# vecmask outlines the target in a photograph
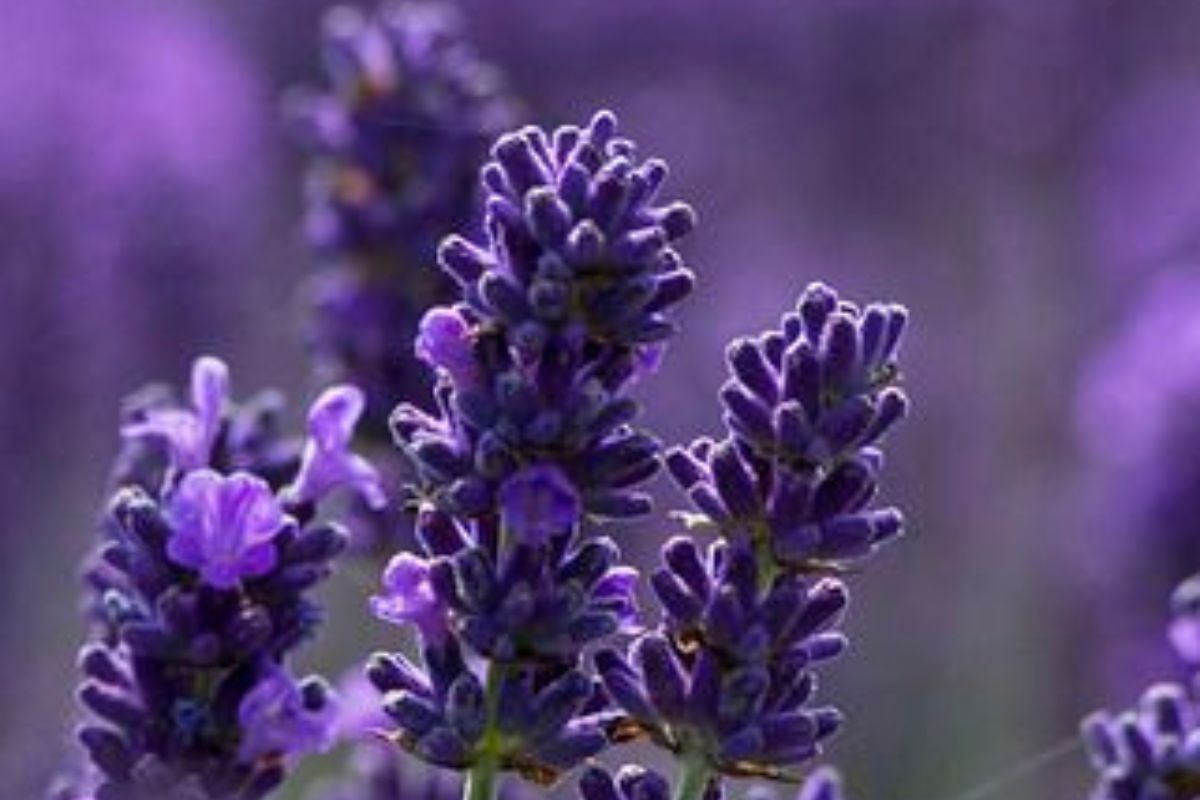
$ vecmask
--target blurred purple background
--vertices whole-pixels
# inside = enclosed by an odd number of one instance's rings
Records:
[[[913,309],[906,378],[918,412],[894,440],[889,496],[909,511],[912,534],[858,583],[850,625],[855,649],[831,674],[825,694],[844,705],[851,720],[831,756],[846,767],[858,798],[946,798],[1073,734],[1076,719],[1092,706],[1131,699],[1133,688],[1103,680],[1093,634],[1106,603],[1133,596],[1166,609],[1161,587],[1130,578],[1115,586],[1088,577],[1080,551],[1104,547],[1090,528],[1131,499],[1127,490],[1095,491],[1096,443],[1081,447],[1074,418],[1079,377],[1127,321],[1156,271],[1193,269],[1200,235],[1200,5],[1173,0],[943,1],[615,0],[463,0],[479,49],[504,69],[540,124],[583,120],[598,105],[617,109],[629,135],[673,165],[669,194],[696,204],[703,226],[684,248],[702,281],[662,375],[648,392],[649,421],[670,442],[714,429],[725,341],[770,325],[810,279],[826,279],[854,299],[897,299]],[[298,238],[301,160],[280,125],[278,95],[291,84],[317,81],[317,1],[9,0],[0,11],[0,278],[0,508],[0,797],[31,797],[61,759],[72,701],[77,559],[88,546],[114,441],[119,397],[150,379],[181,381],[193,355],[212,350],[229,358],[242,392],[277,384],[297,398],[310,391],[293,295],[311,262]],[[330,669],[346,666],[380,630],[359,613],[369,569],[348,572],[335,621],[310,660]],[[1082,757],[1075,757],[1002,794],[1036,799],[1084,795]],[[668,522],[628,532],[628,549],[648,556],[671,528]],[[1145,637],[1153,644],[1161,627],[1151,613]],[[1118,532],[1137,545],[1142,530]]]

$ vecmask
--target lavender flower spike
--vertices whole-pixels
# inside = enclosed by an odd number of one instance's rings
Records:
[[[437,373],[435,414],[404,404],[391,417],[395,440],[416,470],[410,492],[421,511],[416,527],[425,558],[398,556],[373,607],[378,615],[422,630],[422,665],[397,655],[378,655],[369,672],[396,727],[394,741],[429,762],[468,773],[465,793],[473,800],[490,800],[500,772],[514,772],[547,784],[607,746],[606,728],[616,713],[585,669],[583,656],[615,633],[634,630],[636,572],[621,565],[619,549],[606,537],[589,535],[585,523],[639,515],[649,511],[649,497],[637,489],[658,470],[659,442],[630,425],[641,409],[627,390],[648,373],[674,327],[669,314],[691,289],[692,279],[672,245],[692,228],[693,213],[683,204],[660,205],[656,198],[667,172],[659,160],[638,162],[632,143],[617,137],[614,115],[601,111],[585,129],[567,125],[550,134],[533,127],[500,137],[482,174],[487,193],[484,241],[450,237],[440,248],[441,265],[460,287],[460,303],[432,308],[422,320],[414,351]]]
[[[335,730],[336,697],[320,678],[294,678],[287,665],[294,650],[314,633],[321,613],[308,591],[331,573],[331,561],[343,550],[347,537],[338,526],[316,520],[316,502],[324,492],[311,489],[324,464],[357,458],[344,450],[357,412],[354,393],[335,389],[319,398],[311,414],[313,439],[300,457],[301,442],[279,434],[279,395],[265,394],[239,405],[228,397],[227,369],[214,359],[201,359],[193,370],[193,409],[180,408],[160,393],[140,396],[133,406],[116,477],[121,481],[104,519],[99,547],[88,563],[90,638],[79,654],[84,679],[77,695],[89,714],[77,733],[95,772],[94,800],[260,800],[277,787],[297,757],[327,747]],[[145,446],[160,439],[163,420],[191,420],[170,430],[186,432],[166,448]],[[200,440],[203,448],[180,448]]]
[[[668,468],[699,512],[697,522],[717,527],[728,538],[753,540],[756,548],[781,567],[800,570],[843,566],[863,559],[902,532],[902,516],[897,509],[872,507],[884,458],[876,446],[907,410],[908,400],[898,385],[897,350],[908,316],[901,306],[873,304],[862,309],[839,298],[831,288],[815,283],[802,293],[795,311],[785,315],[779,329],[731,343],[727,353],[732,377],[720,391],[729,433],[720,443],[703,438],[668,455]]]

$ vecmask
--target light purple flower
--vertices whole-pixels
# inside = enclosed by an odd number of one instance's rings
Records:
[[[174,563],[197,570],[205,582],[218,589],[232,589],[244,578],[264,575],[275,566],[277,555],[272,540],[288,520],[267,483],[254,475],[241,472],[226,477],[208,469],[201,469],[187,474],[169,499],[168,516],[174,530],[166,548],[168,556]]]
[[[474,355],[471,339],[471,328],[458,310],[450,307],[436,307],[429,310],[421,320],[415,347],[417,357],[437,370],[445,370],[457,388],[462,388],[477,383],[479,379],[479,368]]]
[[[238,709],[238,720],[243,733],[239,749],[239,758],[248,762],[264,756],[283,755],[292,756],[329,750],[336,738],[338,704],[330,688],[318,679],[309,679],[299,684],[284,668],[274,666],[242,700]]]
[[[224,362],[214,357],[204,356],[194,362],[191,375],[191,409],[181,408],[153,409],[147,412],[145,418],[122,428],[122,436],[129,438],[153,437],[163,439],[168,446],[172,466],[176,471],[184,472],[208,466],[213,446],[219,433],[222,415],[230,394],[229,370]]]
[[[528,544],[540,544],[552,536],[566,532],[577,522],[581,513],[581,501],[573,484],[559,468],[550,464],[540,464],[529,467],[514,475],[501,486],[499,493],[502,522],[506,530]]]
[[[373,613],[382,620],[401,625],[415,625],[427,643],[443,641],[447,631],[446,610],[437,597],[430,581],[430,569],[427,561],[411,553],[401,552],[392,558],[385,569],[382,579],[383,593],[371,598],[370,603]]]
[[[368,460],[350,450],[355,428],[363,412],[365,401],[362,392],[354,386],[341,385],[326,389],[312,404],[308,418],[309,437],[305,445],[299,470],[293,482],[285,491],[284,498],[290,502],[308,503],[315,502],[336,489],[345,486],[358,493],[371,508],[378,510],[388,505],[379,472]]]

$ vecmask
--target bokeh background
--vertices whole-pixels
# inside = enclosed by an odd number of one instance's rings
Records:
[[[1137,393],[1154,391],[1133,362],[1153,362],[1178,343],[1170,323],[1131,356],[1102,357],[1132,326],[1144,297],[1168,275],[1188,275],[1200,240],[1200,4],[1163,0],[830,0],[816,3],[775,0],[461,0],[479,50],[504,70],[536,123],[583,121],[598,105],[617,109],[628,134],[673,165],[670,194],[695,204],[703,224],[683,249],[702,280],[660,377],[644,390],[651,425],[672,442],[715,429],[724,342],[772,324],[808,280],[825,279],[853,298],[904,301],[914,313],[905,378],[918,410],[892,441],[887,496],[908,510],[911,535],[856,582],[851,655],[829,672],[826,691],[851,717],[830,756],[845,768],[857,798],[946,800],[1071,737],[1079,715],[1096,706],[1129,701],[1137,681],[1104,667],[1107,609],[1139,603],[1152,610],[1125,624],[1157,648],[1169,581],[1094,564],[1155,543],[1133,520],[1137,488],[1105,465],[1109,430],[1125,415],[1178,413],[1179,399],[1140,407]],[[78,560],[91,542],[123,394],[149,380],[183,381],[192,356],[215,351],[230,360],[241,393],[276,384],[298,399],[312,393],[294,293],[313,262],[299,238],[302,158],[281,125],[279,95],[292,84],[318,82],[317,22],[328,4],[317,0],[7,0],[0,9],[0,435],[0,797],[32,798],[65,756],[72,710]],[[336,674],[386,633],[361,610],[371,569],[354,567],[330,589],[335,617],[307,661]],[[1088,776],[1077,752],[996,793],[1036,800],[1084,795]],[[1134,398],[1105,416],[1080,412],[1097,371]],[[672,526],[667,520],[626,533],[626,548],[646,560]],[[1200,300],[1178,312],[1181,326],[1200,315]],[[1193,515],[1183,510],[1162,524],[1186,527]]]

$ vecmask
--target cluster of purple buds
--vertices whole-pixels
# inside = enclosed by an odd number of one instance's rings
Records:
[[[1200,701],[1195,687],[1189,688],[1175,684],[1159,684],[1147,690],[1136,708],[1116,716],[1101,712],[1088,717],[1083,724],[1083,736],[1099,778],[1091,796],[1092,800],[1187,800],[1200,794]]]
[[[730,776],[796,780],[790,769],[808,763],[841,723],[836,709],[810,706],[817,685],[811,667],[841,654],[846,643],[834,629],[849,598],[843,585],[832,579],[810,581],[783,575],[764,586],[754,554],[748,547],[717,542],[704,559],[692,538],[675,538],[664,547],[665,566],[652,575],[652,585],[666,615],[660,629],[635,641],[628,658],[610,649],[597,654],[597,666],[607,691],[628,715],[619,723],[618,738],[644,735],[683,758],[701,759],[707,770]]]
[[[1099,777],[1091,795],[1092,800],[1186,800],[1200,795],[1200,677],[1194,674],[1200,664],[1200,576],[1195,576],[1181,583],[1172,596],[1172,619],[1168,629],[1168,637],[1178,656],[1193,676],[1191,686],[1178,683],[1159,683],[1146,690],[1136,707],[1119,714],[1096,712],[1085,719],[1081,726],[1084,743]]]
[[[468,772],[467,792],[474,797],[490,796],[496,773],[509,770],[544,784],[606,748],[613,712],[599,683],[587,674],[582,656],[593,646],[634,624],[636,572],[620,565],[620,552],[609,539],[581,531],[584,521],[645,513],[650,500],[636,488],[658,470],[659,444],[630,425],[641,409],[626,393],[633,381],[652,370],[673,327],[666,315],[691,289],[692,277],[670,245],[692,228],[693,216],[687,206],[655,204],[666,169],[660,161],[638,162],[632,143],[617,137],[614,115],[601,111],[586,128],[563,126],[551,135],[532,127],[500,138],[485,169],[487,239],[481,246],[453,236],[441,248],[442,265],[463,290],[460,304],[432,309],[422,323],[415,349],[438,374],[436,416],[404,404],[392,415],[396,441],[415,466],[414,500],[421,506],[415,530],[425,554],[399,553],[388,566],[373,611],[383,619],[413,626],[421,633],[422,665],[399,655],[376,655],[368,674],[381,692],[399,744],[434,764]]]
[[[779,329],[733,342],[726,353],[732,375],[721,391],[729,435],[719,443],[705,438],[668,454],[668,470],[701,515],[694,521],[716,527],[728,538],[750,540],[765,560],[798,571],[842,566],[867,556],[901,532],[902,517],[896,508],[872,508],[884,459],[877,443],[907,411],[907,399],[898,385],[897,349],[907,320],[907,310],[897,305],[872,304],[862,310],[822,284],[811,284],[801,296],[795,311],[784,316]]]
[[[584,800],[669,800],[673,796],[668,781],[658,773],[640,766],[626,765],[613,776],[600,767],[589,767],[582,775],[579,783],[580,797]],[[806,777],[795,800],[844,800],[841,778],[835,770],[826,767],[816,770]],[[704,796],[704,800],[723,800],[724,795],[719,785],[714,784]]]
[[[289,112],[298,138],[311,157],[307,185],[307,231],[309,242],[326,268],[308,285],[312,314],[310,342],[322,372],[362,387],[367,397],[366,434],[386,440],[386,418],[398,397],[420,396],[428,390],[424,374],[401,343],[411,341],[423,309],[452,295],[452,285],[433,267],[438,239],[477,221],[478,172],[489,142],[512,122],[515,112],[496,69],[480,60],[464,39],[461,20],[453,7],[439,2],[391,3],[368,15],[351,6],[333,8],[324,19],[323,50],[329,89],[319,92],[297,89],[288,99]]]
[[[663,547],[663,567],[652,576],[652,587],[665,613],[659,628],[636,639],[627,655],[611,649],[597,654],[596,664],[608,693],[626,714],[610,728],[617,739],[645,737],[674,753],[681,765],[681,793],[692,798],[719,788],[719,775],[795,781],[841,723],[834,708],[812,706],[816,685],[813,667],[842,653],[846,639],[835,630],[849,597],[844,585],[825,573],[866,556],[901,529],[899,511],[871,509],[882,457],[874,446],[908,407],[897,381],[896,353],[907,313],[898,306],[871,305],[862,311],[816,284],[803,292],[795,312],[784,317],[781,329],[732,343],[728,354],[733,377],[721,391],[729,435],[717,445],[706,439],[668,454],[669,469],[701,514],[685,516],[695,528],[716,530],[723,537],[704,554],[692,538],[676,538]]]
[[[652,370],[674,326],[666,315],[691,291],[694,278],[671,245],[694,227],[694,213],[683,203],[655,204],[667,171],[661,160],[638,161],[632,142],[617,136],[615,116],[601,111],[586,128],[562,126],[551,135],[532,127],[501,137],[482,173],[488,191],[484,245],[451,236],[440,249],[441,263],[463,289],[461,304],[431,310],[422,324],[417,353],[438,371],[437,413],[432,416],[411,405],[400,405],[393,417],[394,436],[417,467],[422,498],[461,519],[494,515],[499,487],[521,470],[545,461],[559,467],[579,493],[585,513],[614,519],[648,512],[648,498],[632,489],[656,471],[658,443],[629,425],[640,409],[626,393],[633,380]]]
[[[382,497],[377,474],[348,447],[364,403],[358,390],[343,385],[322,392],[310,409],[308,438],[302,442],[281,437],[260,401],[242,409],[230,402],[228,369],[215,358],[200,358],[193,367],[191,405],[136,402],[122,431],[128,445],[120,462],[137,470],[117,469],[118,487],[103,521],[101,542],[87,569],[93,633],[79,656],[84,678],[78,697],[92,716],[78,732],[91,761],[95,800],[138,800],[161,797],[206,800],[257,800],[279,785],[292,758],[331,745],[337,705],[330,687],[318,677],[296,679],[290,672],[288,656],[313,633],[321,614],[308,592],[331,573],[331,560],[345,547],[345,534],[335,525],[316,519],[317,504],[332,491],[344,487],[378,503]]]

